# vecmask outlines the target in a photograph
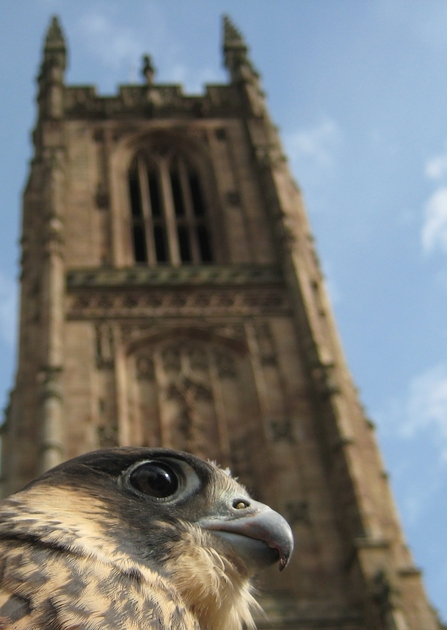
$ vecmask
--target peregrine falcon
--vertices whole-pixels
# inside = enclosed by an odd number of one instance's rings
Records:
[[[95,451],[70,460],[52,469],[0,504],[0,629],[17,630],[239,630],[253,627],[252,611],[256,606],[249,579],[262,568],[278,562],[280,570],[287,565],[294,545],[291,530],[283,518],[264,504],[254,501],[247,492],[227,471],[187,453],[162,448],[152,449],[128,447]]]

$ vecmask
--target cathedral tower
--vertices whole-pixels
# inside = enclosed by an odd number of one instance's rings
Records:
[[[285,515],[295,531],[296,549],[291,567],[281,576],[272,570],[259,586],[268,621],[260,619],[258,628],[350,630],[435,630],[439,628],[402,535],[370,421],[364,416],[338,338],[300,193],[290,174],[276,130],[269,117],[259,79],[241,34],[228,19],[224,20],[223,54],[230,78],[228,85],[208,85],[203,96],[184,95],[180,86],[155,83],[151,58],[144,57],[143,84],[121,86],[116,96],[98,96],[94,87],[65,85],[66,45],[60,25],[54,17],[46,37],[38,83],[38,117],[34,135],[34,154],[23,202],[20,333],[17,377],[2,435],[3,494],[12,493],[32,477],[63,460],[95,448],[118,445],[165,446],[188,450],[227,465],[255,495]]]

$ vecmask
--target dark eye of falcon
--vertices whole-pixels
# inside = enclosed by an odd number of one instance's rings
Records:
[[[145,462],[133,470],[129,477],[130,483],[134,488],[141,492],[154,498],[165,499],[175,494],[179,487],[179,478],[176,472],[167,464],[163,462]]]

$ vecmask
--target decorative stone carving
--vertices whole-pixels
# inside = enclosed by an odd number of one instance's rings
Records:
[[[230,339],[241,340],[245,340],[245,331],[244,326],[240,325],[227,325],[223,326],[216,327],[216,333],[221,336],[226,337]]]
[[[277,362],[272,336],[269,324],[266,322],[255,325],[255,331],[258,344],[260,361],[263,366],[274,366]]]
[[[65,101],[65,112],[68,114],[72,113],[74,114],[78,114],[82,111],[90,112],[94,112],[98,110],[99,103],[95,91],[94,87],[89,86],[87,87],[70,87],[66,88],[64,97]]]
[[[171,346],[164,349],[162,353],[163,366],[166,371],[175,372],[179,372],[181,368],[181,360],[179,348]]]
[[[242,285],[247,286],[260,284],[281,285],[283,278],[281,270],[275,266],[267,265],[189,265],[181,267],[163,266],[152,267],[148,266],[132,267],[127,269],[105,268],[70,270],[67,274],[67,284],[69,289],[91,287],[102,288],[127,286],[142,287],[193,285],[207,284],[211,282],[215,285]]]
[[[320,368],[321,388],[323,396],[328,397],[335,395],[340,393],[340,388],[336,380],[336,367],[334,363],[328,363],[324,364],[321,364]]]
[[[186,296],[183,294],[184,295],[179,294],[175,294],[171,297],[170,304],[173,306],[178,307],[182,307],[186,304],[187,300]]]
[[[105,294],[100,294],[98,297],[97,304],[99,309],[106,310],[112,307],[114,302],[113,301],[113,296]],[[130,307],[135,306],[135,303],[131,301],[131,296],[125,296],[123,302],[123,306],[127,306]]]
[[[224,351],[220,349],[216,349],[214,355],[217,369],[219,377],[224,378],[235,378],[237,375],[237,371],[235,361],[233,356],[228,352]]]
[[[210,86],[204,97],[183,95],[181,85],[159,85],[152,83],[144,85],[126,85],[121,87],[118,96],[101,97],[96,94],[94,88],[90,86],[80,87],[67,87],[65,95],[65,111],[66,117],[75,116],[79,118],[83,116],[100,120],[106,117],[121,117],[124,112],[139,115],[164,116],[162,115],[188,114],[195,117],[214,116],[224,112],[227,116],[229,111],[237,111],[239,101],[230,86]]]
[[[212,393],[209,387],[202,382],[185,375],[180,375],[165,388],[165,403],[170,420],[170,426],[175,445],[181,449],[199,453],[203,456],[213,451],[210,442],[210,427],[214,420],[215,413]]]
[[[282,166],[287,162],[287,158],[277,146],[272,146],[266,145],[264,146],[257,146],[255,149],[255,156],[260,165],[267,168],[273,168],[277,167]]]
[[[47,256],[55,255],[61,257],[63,256],[64,246],[63,224],[60,218],[53,214],[49,216],[44,228],[43,237],[43,250]]]
[[[242,100],[237,86],[233,85],[208,85],[206,94],[208,102],[211,108],[209,114],[223,115],[228,116],[229,112],[233,112],[235,113],[241,110],[242,106]],[[216,136],[218,140],[225,141],[226,137],[226,130],[222,128],[216,130]]]
[[[146,81],[147,85],[152,85],[155,71],[150,55],[144,54],[142,61],[142,67],[141,72]]]
[[[163,295],[159,293],[160,294],[152,294],[146,298],[146,305],[150,307],[155,309],[162,306],[163,304]]]
[[[167,399],[175,399],[184,401],[189,408],[195,400],[204,400],[209,401],[213,399],[211,390],[199,382],[187,377],[183,377],[169,386],[167,390]]]
[[[188,357],[190,366],[194,370],[205,371],[208,366],[208,362],[207,355],[204,349],[197,345],[196,345],[186,347],[186,353]]]
[[[218,321],[213,325],[203,319],[199,325],[192,328],[188,326],[184,329],[186,337],[190,335],[191,331],[199,331],[206,334],[209,341],[215,336],[218,338],[223,338],[231,342],[236,342],[239,347],[245,348],[245,340],[246,338],[244,325],[238,324],[225,324],[226,317],[222,321]],[[176,324],[173,328],[170,324],[162,323],[159,320],[148,323],[127,321],[121,323],[120,328],[122,341],[127,344],[136,342],[147,339],[148,335],[154,335],[161,334],[166,335],[171,332],[180,333]]]
[[[40,387],[39,393],[41,401],[52,398],[62,401],[62,383],[61,379],[62,371],[62,366],[49,366],[42,369],[39,373],[38,380]]]
[[[152,356],[140,356],[136,358],[136,372],[138,380],[153,380],[155,376],[154,364]]]
[[[378,604],[384,624],[385,630],[409,630],[409,626],[402,609],[402,599],[400,590],[397,586],[396,582],[385,570],[378,570],[373,578],[372,589],[374,598]]]
[[[283,211],[276,216],[276,234],[284,246],[290,251],[298,247],[300,243],[300,237],[299,226],[295,218],[294,218]]]
[[[106,323],[103,323],[96,326],[96,364],[99,369],[107,368],[110,369],[114,366],[114,348],[113,331],[110,325]]]
[[[274,442],[283,441],[283,440],[290,443],[295,443],[295,438],[293,432],[293,426],[292,422],[290,418],[283,419],[279,419],[271,420],[269,424],[270,425],[271,437]]]
[[[173,316],[194,316],[239,315],[248,316],[252,315],[289,313],[290,309],[285,292],[282,288],[262,287],[236,290],[223,288],[219,290],[213,288],[197,291],[190,289],[172,291],[168,290],[154,290],[149,293],[144,291],[100,291],[70,292],[68,299],[68,314],[71,319],[135,317],[158,318]]]

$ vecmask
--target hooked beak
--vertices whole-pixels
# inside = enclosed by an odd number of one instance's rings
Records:
[[[294,544],[293,537],[290,527],[284,518],[264,504],[249,499],[246,509],[232,509],[230,514],[200,520],[200,526],[204,529],[208,530],[231,545],[234,550],[242,559],[252,572],[256,572],[279,561],[279,571],[283,570],[287,565],[292,554]]]

